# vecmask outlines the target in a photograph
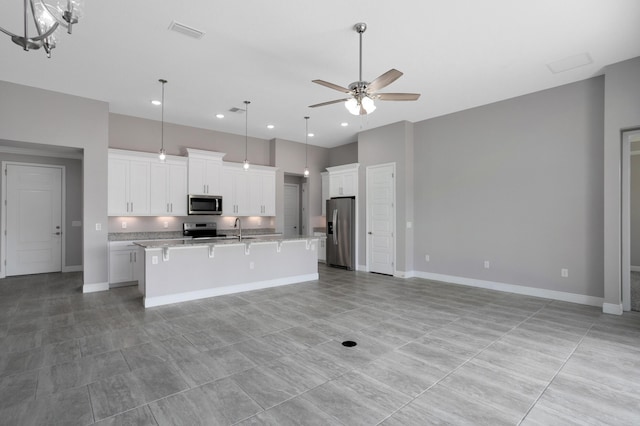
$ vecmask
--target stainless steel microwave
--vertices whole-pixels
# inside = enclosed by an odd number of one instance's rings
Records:
[[[196,195],[188,195],[188,215],[222,215],[222,196]]]

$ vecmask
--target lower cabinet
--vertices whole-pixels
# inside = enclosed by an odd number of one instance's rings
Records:
[[[326,263],[326,238],[320,238],[318,244],[318,261],[321,262]],[[313,236],[324,237],[327,235],[324,233],[318,232],[315,232]]]
[[[109,281],[110,287],[116,287],[128,285],[135,285],[139,278],[140,269],[138,266],[143,264],[143,260],[139,252],[141,248],[128,241],[110,242],[109,259]]]

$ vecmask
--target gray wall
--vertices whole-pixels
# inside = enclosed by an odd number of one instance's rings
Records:
[[[298,143],[281,139],[273,139],[271,143],[273,166],[278,167],[276,183],[276,230],[281,233],[285,225],[283,216],[284,208],[284,174],[303,175],[305,163],[305,144]],[[324,225],[324,219],[321,215],[321,177],[320,172],[325,170],[328,164],[329,149],[315,146],[308,144],[307,161],[310,173],[307,179],[309,189],[309,207],[307,213],[309,217],[309,228],[308,233],[312,233],[314,227],[320,227]]]
[[[92,284],[104,285],[108,282],[107,217],[107,170],[108,128],[109,116],[107,103],[0,81],[0,139],[19,142],[78,148],[83,150],[83,247],[83,279],[85,285]],[[101,230],[96,230],[96,224],[101,224]]]
[[[62,263],[63,267],[82,266],[82,227],[72,227],[72,221],[82,221],[82,161],[77,159],[38,156],[30,155],[13,154],[0,152],[0,162],[5,161],[36,164],[59,165],[65,167],[65,190],[66,194],[65,211],[65,222],[64,226],[65,234],[65,258]],[[0,177],[0,185],[5,177],[3,173]],[[4,144],[0,141],[0,146]]]
[[[336,166],[355,163],[358,162],[358,156],[359,142],[355,142],[332,148],[329,149],[329,162],[327,166]]]
[[[413,271],[413,228],[407,230],[406,223],[413,221],[413,161],[412,157],[414,141],[413,124],[404,121],[360,133],[358,143],[359,182],[358,195],[358,218],[359,224],[358,231],[358,265],[365,265],[367,249],[366,210],[366,170],[368,166],[390,163],[395,163],[396,167],[395,187],[396,209],[396,270],[400,272]]]
[[[604,78],[596,77],[591,79],[429,120],[415,124],[415,270],[527,286],[597,297],[603,297],[603,228],[602,153]],[[560,278],[560,268],[569,268],[569,278]],[[484,260],[490,260],[491,269],[483,269]],[[430,262],[425,261],[425,254],[430,255]]]
[[[640,268],[640,155],[632,155],[630,159],[630,232],[631,236],[630,241],[630,247],[631,265]],[[634,145],[638,146],[640,143],[632,144],[632,151],[637,151],[637,149]]]
[[[621,149],[621,130],[640,127],[640,57],[608,66],[605,70],[605,94],[604,99],[605,109],[604,132],[604,275],[605,303],[613,305],[621,305]]]
[[[164,143],[167,154],[172,155],[187,156],[186,148],[193,148],[226,153],[223,161],[238,162],[243,162],[245,157],[245,136],[179,125],[165,122]],[[110,113],[109,118],[109,147],[114,148],[145,152],[159,152],[161,144],[161,122],[157,121]],[[247,156],[250,164],[270,165],[270,148],[269,141],[257,138],[248,137],[247,143]]]

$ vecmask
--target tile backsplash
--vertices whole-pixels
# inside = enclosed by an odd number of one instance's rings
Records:
[[[129,216],[117,217],[113,216],[108,218],[108,230],[110,233],[149,232],[182,231],[182,224],[185,222],[216,222],[218,229],[229,229],[233,228],[236,217],[226,216],[192,216],[176,217],[177,216],[164,217]],[[242,217],[242,225],[243,229],[267,228],[275,228],[275,217]]]

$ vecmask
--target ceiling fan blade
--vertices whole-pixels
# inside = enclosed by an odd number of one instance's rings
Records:
[[[369,93],[373,93],[387,86],[396,80],[404,74],[396,69],[391,69],[374,80],[368,85],[367,89]]]
[[[373,95],[377,99],[385,101],[413,101],[417,100],[420,96],[420,94],[408,93],[381,93]]]
[[[313,108],[328,105],[337,103],[344,102],[350,99],[351,98],[344,98],[346,99],[341,99],[325,102],[317,104],[311,105],[308,107]]]
[[[343,87],[323,80],[313,80],[311,81],[315,83],[344,93],[350,93],[352,92],[348,89]]]

